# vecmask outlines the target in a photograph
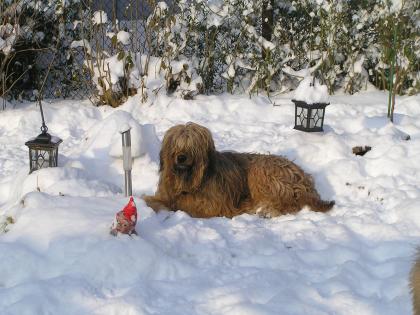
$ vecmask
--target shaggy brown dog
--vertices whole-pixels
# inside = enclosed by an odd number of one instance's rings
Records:
[[[417,258],[415,262],[411,271],[410,278],[410,285],[412,294],[413,304],[413,314],[416,315],[420,315],[420,249],[419,247],[417,254]]]
[[[188,123],[184,125],[178,125],[171,128],[165,133],[160,154],[160,177],[157,191],[155,196],[145,196],[144,199],[148,205],[156,211],[161,209],[174,210],[183,210],[191,216],[204,218],[219,216],[232,217],[243,213],[258,214],[265,217],[271,217],[283,214],[296,212],[306,205],[315,211],[325,212],[332,208],[334,201],[327,202],[321,200],[314,186],[312,178],[296,165],[285,158],[271,155],[249,154],[216,151],[212,136],[208,129],[195,123]]]

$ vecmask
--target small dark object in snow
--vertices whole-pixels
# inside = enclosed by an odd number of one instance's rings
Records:
[[[181,83],[180,80],[176,80],[170,77],[169,82],[167,89],[167,94],[170,95],[174,93],[180,84]]]
[[[137,211],[135,203],[133,197],[130,197],[130,200],[123,210],[119,211],[116,215],[115,219],[111,227],[110,235],[117,236],[118,232],[129,235],[138,233],[135,230],[137,219]]]
[[[353,147],[352,150],[353,154],[357,155],[362,156],[364,155],[372,149],[370,146],[355,146],[357,147]]]
[[[396,136],[400,139],[404,141],[407,141],[411,139],[410,135],[406,133],[395,127],[394,128],[393,127],[394,131],[394,132]]]

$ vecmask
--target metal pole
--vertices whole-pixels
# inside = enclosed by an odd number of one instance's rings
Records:
[[[127,197],[132,196],[132,179],[131,170],[129,171],[125,171],[125,196]]]
[[[132,178],[131,173],[132,167],[131,146],[131,138],[130,129],[127,130],[122,132],[121,131],[122,136],[122,140],[123,160],[123,165],[125,173],[125,197],[132,196]]]

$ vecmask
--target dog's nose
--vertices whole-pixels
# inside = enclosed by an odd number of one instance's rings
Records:
[[[177,156],[177,162],[180,163],[184,163],[187,159],[187,157],[185,155],[181,154]]]

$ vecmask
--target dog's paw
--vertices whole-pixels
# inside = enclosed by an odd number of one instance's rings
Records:
[[[272,217],[272,213],[266,209],[264,208],[259,208],[256,210],[256,214],[261,218],[270,219]]]

